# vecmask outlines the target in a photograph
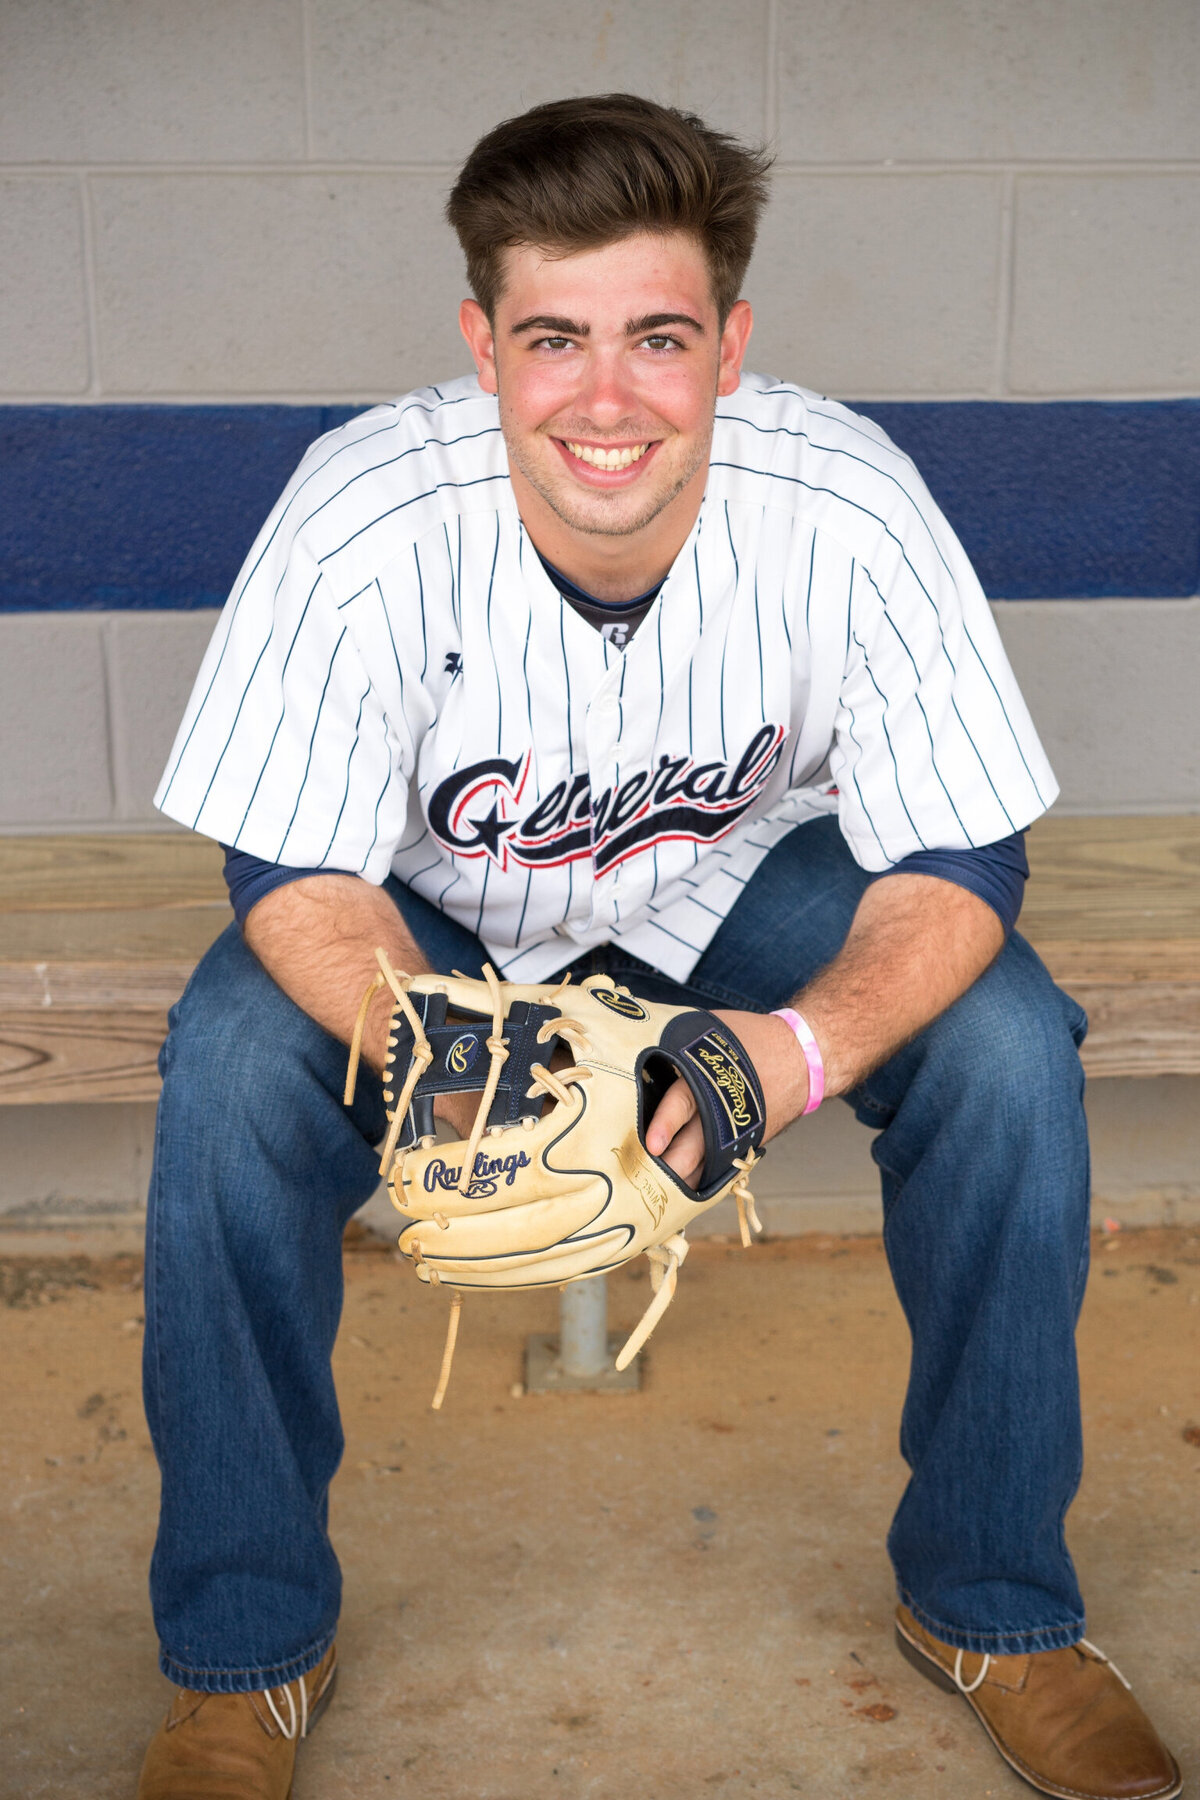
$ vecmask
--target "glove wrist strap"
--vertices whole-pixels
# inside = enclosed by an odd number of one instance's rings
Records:
[[[794,1034],[804,1054],[809,1073],[809,1095],[801,1117],[816,1111],[824,1098],[825,1078],[823,1060],[818,1042],[807,1021],[794,1009],[786,1007],[774,1011],[772,1015],[781,1018]]]

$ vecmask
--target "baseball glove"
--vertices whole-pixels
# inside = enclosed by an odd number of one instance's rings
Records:
[[[363,1030],[371,1002],[386,986],[393,1000],[383,1087],[389,1125],[380,1164],[403,1223],[398,1242],[422,1281],[455,1289],[443,1373],[433,1405],[442,1403],[463,1289],[560,1285],[616,1268],[644,1251],[650,1262],[654,1298],[615,1362],[624,1369],[647,1339],[674,1295],[677,1273],[689,1247],[683,1232],[691,1220],[729,1195],[735,1199],[743,1243],[759,1226],[747,1180],[763,1138],[766,1104],[749,1056],[726,1025],[707,1011],[642,1002],[607,976],[588,977],[580,986],[503,984],[486,964],[483,979],[397,973],[379,950],[380,971],[362,999],[350,1054],[345,1099],[353,1098]],[[695,1189],[646,1148],[645,1130],[663,1094],[682,1075],[695,1099],[704,1134],[705,1162]],[[466,1141],[437,1142],[433,1102],[451,1094],[478,1094],[474,1123]]]

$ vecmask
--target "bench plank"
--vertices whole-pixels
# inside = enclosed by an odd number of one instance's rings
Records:
[[[156,1058],[166,1030],[166,1009],[120,1010],[109,1007],[97,1010],[75,1009],[5,1012],[0,1024],[0,1104],[155,1100],[159,1089]]]
[[[1200,941],[1200,816],[1059,818],[1053,815],[1034,824],[1029,833],[1028,848],[1031,874],[1019,929],[1040,949],[1050,943],[1174,939]]]
[[[84,834],[59,837],[11,837],[0,839],[0,915],[13,913],[135,909],[139,911],[185,908],[206,904],[227,905],[220,846],[194,834],[143,832],[126,835]]]
[[[169,1006],[178,997],[195,963],[231,918],[216,844],[190,835],[144,834],[0,839],[0,1104],[154,1099],[159,1087],[155,1061]],[[1089,1076],[1200,1072],[1200,817],[1062,818],[1053,816],[1034,825],[1029,840],[1031,875],[1021,926],[1054,975],[1087,1009],[1092,1026],[1082,1054]]]

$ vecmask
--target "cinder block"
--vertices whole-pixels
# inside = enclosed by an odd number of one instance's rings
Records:
[[[162,773],[198,669],[219,614],[206,610],[194,612],[114,613],[107,620],[115,815],[120,820],[162,822],[151,801]]]
[[[79,188],[75,180],[36,177],[0,179],[0,391],[7,393],[68,394],[85,390],[89,377]]]
[[[1200,155],[1200,10],[1192,0],[1028,0],[843,0],[816,6],[810,0],[779,0],[780,152],[785,159],[821,162],[898,159],[1181,159]]]
[[[1196,705],[1196,646],[1200,639],[1200,600],[999,601],[992,609],[1010,660],[1061,787],[1060,809],[1078,814],[1200,810],[1200,718]]]
[[[46,616],[16,614],[0,617],[0,826],[51,830],[60,825],[107,822],[112,813],[104,671],[99,625],[94,616]]]
[[[1200,328],[1196,294],[1200,288],[1200,174],[1117,174],[1101,176],[1023,177],[1017,184],[1015,276],[1008,386],[1021,394],[1195,393],[1200,387]]]
[[[778,177],[747,287],[758,318],[748,365],[841,396],[873,397],[979,393],[991,391],[996,341],[1001,188],[998,176],[968,174],[784,176]]]
[[[1104,1213],[1110,1211],[1125,1225],[1191,1224],[1200,1219],[1200,1079],[1184,1076],[1160,1076],[1150,1080],[1142,1078],[1112,1079],[1088,1083],[1087,1104],[1093,1159],[1093,1189]]]
[[[114,1215],[132,1215],[144,1208],[153,1151],[155,1111],[153,1104],[0,1106],[0,1222],[6,1227],[31,1228],[107,1222]],[[20,1253],[21,1244],[12,1236],[5,1236],[7,1253]]]
[[[715,125],[756,138],[764,131],[766,0],[745,0],[733,17],[726,0],[674,0],[668,5],[616,0],[600,7],[585,0],[522,0],[521,5],[483,6],[476,0],[443,0],[437,5],[396,5],[394,0],[325,0],[311,18],[315,152],[318,156],[376,160],[458,161],[491,126],[541,101],[583,93],[630,91],[693,109]]]
[[[436,176],[358,175],[175,175],[96,178],[96,246],[101,378],[106,392],[150,394],[380,397],[472,368],[456,324],[457,304],[466,290],[458,247],[440,215],[443,181]]]
[[[6,0],[0,11],[0,160],[61,162],[285,159],[304,154],[304,78],[299,0],[204,0],[204,5],[180,5],[177,0],[52,0]]]

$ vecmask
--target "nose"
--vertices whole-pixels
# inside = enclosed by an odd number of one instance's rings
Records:
[[[619,422],[636,416],[639,409],[624,357],[619,350],[595,346],[587,357],[584,377],[575,399],[576,406],[597,426],[610,429]]]

